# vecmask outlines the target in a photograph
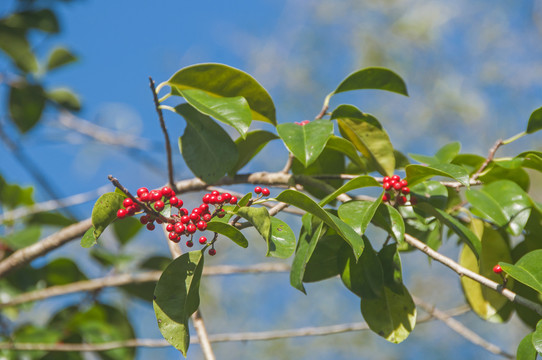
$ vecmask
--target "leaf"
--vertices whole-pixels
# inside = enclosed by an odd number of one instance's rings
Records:
[[[524,337],[519,344],[517,349],[516,358],[518,360],[536,360],[537,352],[532,342],[533,338],[533,333],[530,333]]]
[[[384,284],[388,287],[393,291],[399,294],[402,292],[403,281],[402,280],[402,266],[397,244],[390,244],[385,246],[380,250],[378,254],[378,258],[382,266],[383,274],[383,278]]]
[[[323,234],[324,223],[320,221],[309,223],[309,230],[305,226],[301,232],[290,272],[290,285],[306,294],[303,284],[303,280],[306,269],[306,265],[309,261],[317,245],[318,240]],[[304,215],[303,219],[312,219],[312,215]]]
[[[464,246],[460,254],[459,263],[466,268],[499,283],[502,282],[501,276],[493,272],[493,267],[500,261],[510,262],[512,260],[510,250],[506,239],[502,237],[500,233],[478,219],[473,219],[471,225],[477,228],[481,240],[482,248],[479,259],[475,255],[469,247]],[[508,304],[508,300],[504,296],[483,286],[477,282],[467,277],[461,277],[461,283],[466,299],[475,313],[483,319],[495,322],[505,322],[511,314],[511,312],[502,312],[503,308]],[[511,288],[513,284],[510,284],[506,287]]]
[[[265,207],[242,207],[236,211],[237,214],[245,219],[251,223],[268,243],[271,235],[271,218],[268,211]]]
[[[403,219],[401,215],[396,209],[391,206],[387,204],[380,204],[372,220],[375,225],[383,229],[389,233],[399,244],[404,244],[404,240],[405,226]]]
[[[437,164],[430,166],[425,166],[412,164],[405,167],[406,175],[406,179],[411,187],[416,184],[422,182],[435,176],[440,176],[452,178],[467,187],[469,187],[469,175],[463,167],[452,164]]]
[[[342,136],[350,141],[364,156],[372,161],[377,171],[384,175],[392,175],[395,168],[395,157],[393,147],[387,134],[382,128],[378,120],[371,115],[362,113],[360,110],[351,105],[342,105],[333,111],[330,119],[337,119],[340,131]]]
[[[381,184],[377,181],[371,176],[363,175],[365,176],[360,176],[353,179],[349,181],[334,192],[328,195],[327,197],[320,201],[319,205],[324,206],[335,199],[339,195],[356,189],[370,186],[381,187]]]
[[[382,295],[377,298],[361,298],[361,312],[370,329],[390,342],[395,343],[400,343],[406,339],[415,326],[416,320],[416,308],[413,300],[406,287],[401,284],[401,292],[395,292],[387,286],[384,286]]]
[[[4,26],[0,23],[0,49],[4,51],[12,60],[18,68],[27,73],[30,72],[36,72],[38,69],[38,62],[25,35],[25,31],[20,29]]]
[[[194,174],[205,182],[210,184],[216,182],[228,172],[232,170],[237,162],[238,154],[236,145],[225,131],[209,117],[200,113],[191,106],[187,104],[182,104],[174,108],[176,112],[185,118],[187,125],[183,134],[179,139],[179,148],[187,165]]]
[[[41,235],[41,227],[36,225],[32,225],[10,234],[4,237],[0,237],[0,241],[6,244],[10,248],[15,250],[23,248],[33,244],[37,242]]]
[[[188,319],[195,312],[199,306],[200,301],[199,294],[199,288],[204,262],[203,251],[193,251],[183,254],[170,263],[170,264],[164,271],[156,285],[153,304],[158,324],[160,331],[166,340],[177,349],[181,351],[185,357],[189,344],[190,339],[188,325]]]
[[[363,235],[382,201],[382,197],[380,196],[374,201],[350,201],[341,205],[338,210],[338,214],[339,218],[352,227],[358,234]]]
[[[126,245],[143,227],[141,223],[137,218],[131,217],[127,217],[121,221],[113,222],[113,230],[119,241],[122,245]]]
[[[123,200],[125,198],[117,193],[111,192],[110,193],[106,193],[99,197],[95,204],[93,208],[91,217],[92,221],[92,224],[95,229],[93,233],[96,240],[98,239],[107,226],[117,218],[117,212],[122,206]]]
[[[236,244],[244,248],[248,248],[248,241],[242,233],[238,229],[231,225],[226,223],[216,221],[212,221],[207,223],[207,230],[215,232],[225,236],[232,240]]]
[[[306,167],[315,161],[322,152],[328,140],[333,133],[333,123],[328,120],[314,120],[305,125],[301,125],[292,123],[285,123],[277,126],[277,130],[278,134],[292,154]]]
[[[188,89],[184,90],[179,90],[180,94],[184,97],[187,102],[200,112],[235,128],[240,134],[244,139],[252,121],[251,111],[245,98],[241,96],[233,97],[217,97],[209,94],[203,90],[193,89]]]
[[[541,293],[542,293],[542,249],[538,249],[530,252],[525,255],[513,265],[503,262],[499,262],[502,268],[509,276]]]
[[[303,276],[303,282],[314,282],[319,281],[339,275],[342,271],[340,264],[346,261],[341,259],[352,255],[350,249],[343,239],[332,230],[328,229],[325,235],[319,238],[315,248],[306,264]]]
[[[35,29],[50,33],[57,33],[60,29],[55,13],[49,9],[43,9],[39,10],[31,10],[15,13],[7,18],[2,20],[2,23],[12,28],[20,29],[25,31],[29,29]]]
[[[444,210],[448,204],[448,191],[446,187],[437,181],[428,180],[410,187],[411,193],[411,198],[414,197],[420,202],[426,202],[436,208]]]
[[[277,197],[277,201],[284,202],[297,207],[310,213],[316,216],[322,220],[331,228],[335,230],[353,249],[355,257],[358,258],[363,251],[363,240],[352,228],[337,217],[327,212],[306,195],[295,190],[287,189],[280,193]]]
[[[232,97],[241,96],[245,98],[249,105],[252,113],[252,119],[267,122],[276,126],[275,107],[271,98],[265,89],[252,77],[248,74],[238,69],[221,64],[215,63],[206,63],[190,66],[182,69],[175,73],[167,82],[171,89],[171,94],[176,95],[180,95],[180,91],[187,89],[198,89],[206,92],[211,95],[218,97]]]
[[[81,240],[80,245],[84,248],[89,248],[97,244],[96,238],[94,234],[95,230],[94,226],[92,226],[86,231]]]
[[[526,132],[529,134],[533,133],[541,129],[542,129],[542,106],[534,111],[533,112],[530,116],[527,127]]]
[[[332,135],[328,140],[326,146],[327,147],[333,150],[338,151],[344,154],[356,165],[361,169],[365,169],[365,163],[361,159],[354,145],[349,141],[343,138]]]
[[[49,71],[66,65],[70,63],[75,62],[78,60],[76,56],[72,54],[69,50],[63,47],[57,47],[51,52],[47,61],[46,69]]]
[[[279,138],[278,136],[270,132],[263,130],[255,130],[247,133],[245,138],[241,137],[235,141],[238,151],[239,157],[235,166],[231,172],[233,174],[237,173],[240,169],[244,167],[249,161],[261,151],[269,141],[274,140]]]
[[[281,258],[288,258],[294,253],[296,245],[296,238],[291,228],[283,221],[275,217],[271,217],[270,235],[267,242],[267,251],[266,256],[271,256]]]
[[[20,82],[10,87],[9,100],[9,108],[10,118],[21,132],[25,133],[33,128],[37,124],[40,119],[45,106],[45,95],[43,89],[40,85],[32,85],[25,82]]]
[[[31,225],[35,224],[40,225],[46,225],[64,227],[74,224],[76,222],[74,219],[66,217],[62,213],[58,212],[39,212],[41,213],[36,213],[29,216],[27,220],[27,224]]]
[[[86,280],[87,279],[86,275],[82,272],[74,261],[70,259],[66,258],[57,258],[49,263],[45,266],[40,269],[40,271],[44,276],[45,279],[48,286],[63,285],[69,284],[78,281]]]
[[[461,144],[458,142],[452,142],[442,147],[436,152],[434,156],[430,156],[414,154],[409,154],[409,156],[415,160],[425,164],[430,165],[450,163],[458,154],[461,148]]]
[[[542,354],[542,320],[540,321],[539,321],[533,334],[532,335],[532,344],[538,353]]]
[[[389,69],[377,67],[370,67],[355,72],[347,76],[339,85],[335,90],[334,94],[347,91],[362,89],[376,89],[399,93],[403,95],[408,96],[406,85],[399,75]]]
[[[81,104],[79,99],[75,93],[70,90],[66,88],[58,88],[46,92],[46,96],[48,99],[69,110],[77,112],[81,109]]]

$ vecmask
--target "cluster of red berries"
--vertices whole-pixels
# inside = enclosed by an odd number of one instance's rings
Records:
[[[297,125],[303,126],[311,122],[309,121],[311,120],[304,120],[300,122],[293,122]]]
[[[382,199],[385,202],[389,202],[395,199],[396,203],[400,205],[405,205],[409,200],[406,195],[409,195],[411,204],[415,204],[416,199],[412,196],[410,196],[410,190],[408,187],[408,182],[397,175],[393,175],[392,177],[387,176],[383,178],[383,187],[386,192],[383,194]]]

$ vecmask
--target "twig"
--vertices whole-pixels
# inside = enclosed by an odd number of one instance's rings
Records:
[[[435,318],[441,321],[461,336],[472,343],[479,346],[492,353],[510,359],[515,359],[514,356],[506,352],[494,344],[487,341],[455,319],[444,312],[430,305],[418,298],[414,297],[415,304],[420,307],[429,314]]]
[[[357,322],[355,323],[350,323],[325,326],[257,332],[229,333],[209,335],[209,341],[213,343],[223,342],[248,341],[260,341],[273,340],[287,338],[331,335],[349,332],[370,330],[366,322]],[[37,351],[78,352],[93,352],[106,351],[121,348],[146,347],[152,348],[167,347],[171,346],[166,340],[160,339],[132,339],[122,341],[108,342],[96,344],[80,343],[59,343],[55,344],[47,343],[12,343],[6,342],[0,343],[0,350]],[[470,310],[468,306],[461,306],[445,312],[446,316],[458,316]],[[430,314],[417,320],[417,324],[425,323],[434,319]],[[191,337],[191,344],[199,344],[199,339],[195,337]]]
[[[503,145],[503,141],[504,140],[500,139],[495,142],[495,143],[492,148],[491,148],[487,157],[483,164],[481,166],[471,178],[471,180],[477,180],[478,178],[481,174],[486,168],[493,159],[495,155],[496,152],[501,145]]]
[[[155,86],[155,83],[151,76],[149,77],[151,92],[152,90],[156,112],[157,112],[160,124],[164,137],[167,156],[168,171],[169,185],[176,193],[177,191],[176,185],[174,179],[174,175],[171,146],[169,137],[163,116]]]
[[[287,161],[284,167],[281,171],[283,173],[287,174],[290,170],[292,166],[294,157],[295,156],[291,153],[289,153]]]

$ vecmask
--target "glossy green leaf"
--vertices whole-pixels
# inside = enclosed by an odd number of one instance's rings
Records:
[[[345,287],[361,298],[364,299],[379,298],[383,295],[384,277],[381,264],[376,252],[373,249],[368,239],[364,235],[363,239],[365,244],[365,248],[363,253],[357,261],[347,247],[343,248],[343,252],[347,254],[340,258],[345,262],[340,264],[342,270],[341,274],[341,279]]]
[[[333,229],[352,247],[355,257],[358,258],[363,251],[363,240],[352,228],[337,217],[327,212],[315,202],[306,195],[300,192],[294,190],[288,189],[279,194],[276,199],[281,202],[284,202],[306,211],[314,215],[324,221],[329,227]]]
[[[113,223],[113,230],[119,241],[122,245],[124,245],[134,238],[143,227],[141,223],[137,218],[131,217],[126,218],[121,220],[122,221],[117,221]]]
[[[96,244],[97,244],[96,238],[94,235],[95,228],[93,226],[87,230],[83,236],[81,240],[80,245],[84,248],[89,248]]]
[[[384,286],[383,291],[381,296],[377,298],[361,298],[361,312],[370,329],[390,342],[395,343],[400,343],[406,339],[415,326],[416,320],[416,307],[413,300],[406,287],[402,284],[400,292],[396,292],[387,286]]]
[[[303,284],[304,275],[306,270],[306,265],[309,261],[317,245],[318,239],[326,232],[323,232],[324,227],[324,223],[320,221],[311,222],[312,216],[310,215],[305,215],[303,219],[308,219],[309,223],[309,227],[304,227],[301,232],[292,264],[290,274],[290,285],[306,294]]]
[[[403,280],[402,279],[402,266],[397,244],[393,243],[385,246],[378,252],[378,258],[381,264],[383,273],[383,280],[385,285],[398,294],[402,293]]]
[[[252,192],[248,192],[250,193],[245,194],[238,202],[234,209],[234,213],[235,212],[240,209],[238,208],[244,207],[247,205],[252,198]]]
[[[536,109],[531,115],[529,119],[526,131],[529,134],[533,133],[541,129],[542,129],[542,107]]]
[[[189,317],[196,311],[199,306],[200,301],[199,294],[199,288],[204,262],[203,251],[193,251],[181,255],[172,262],[164,271],[156,285],[153,304],[158,324],[160,331],[166,340],[177,349],[181,351],[185,357],[189,345],[190,339],[188,324]]]
[[[471,189],[466,191],[466,198],[476,210],[482,213],[485,217],[493,222],[500,227],[506,225],[508,221],[507,217],[504,212],[504,211],[496,200],[488,194],[482,190],[477,190]]]
[[[24,228],[8,235],[4,237],[0,237],[0,242],[4,243],[10,248],[15,250],[23,248],[33,244],[37,242],[41,235],[41,227],[36,225],[32,225]]]
[[[95,229],[93,233],[97,240],[107,226],[117,218],[117,211],[121,208],[124,197],[117,193],[111,192],[102,195],[96,202],[93,208],[91,217],[92,221],[92,224]]]
[[[452,142],[442,147],[436,152],[434,156],[430,156],[414,154],[409,154],[409,156],[415,160],[428,165],[433,165],[437,164],[450,163],[458,154],[461,148],[461,144],[458,142]]]
[[[234,174],[242,168],[255,156],[262,150],[269,141],[274,140],[279,138],[278,136],[270,132],[263,130],[255,130],[246,134],[246,138],[240,137],[235,141],[237,148],[239,156],[237,163],[233,169],[231,174]]]
[[[370,67],[355,72],[346,77],[335,90],[334,94],[347,91],[362,89],[373,89],[384,90],[397,93],[408,96],[406,85],[402,78],[394,72],[386,68],[374,67]]]
[[[55,33],[59,32],[59,25],[55,13],[49,9],[42,9],[40,10],[29,10],[15,13],[7,18],[2,20],[2,23],[12,28],[24,30],[25,31],[29,29],[35,29],[50,33]]]
[[[542,320],[540,321],[539,321],[533,334],[532,335],[532,344],[536,350],[539,354],[542,354]]]
[[[343,138],[335,136],[331,136],[328,140],[326,147],[327,147],[333,150],[338,151],[342,153],[348,157],[351,161],[361,169],[365,169],[365,162],[362,161],[354,145],[349,141]]]
[[[518,168],[510,169],[502,167],[497,165],[493,162],[491,162],[487,169],[480,175],[479,180],[486,184],[498,181],[504,180],[508,180],[513,182],[520,186],[524,191],[528,191],[530,184],[530,177],[528,173],[522,168]]]
[[[395,157],[393,147],[387,134],[382,128],[378,120],[371,115],[363,113],[351,105],[342,105],[333,111],[330,119],[337,119],[340,131],[342,136],[350,141],[366,158],[371,160],[377,171],[384,175],[392,175],[395,168]]]
[[[340,264],[346,262],[341,258],[351,256],[353,255],[349,247],[340,236],[339,236],[332,230],[329,228],[325,235],[319,239],[313,252],[305,266],[303,282],[315,282],[330,278],[339,275],[342,271]]]
[[[335,199],[341,194],[360,188],[372,186],[381,187],[381,184],[377,181],[371,176],[364,175],[366,176],[360,176],[353,179],[349,181],[327,197],[320,201],[319,205],[324,206]]]
[[[57,47],[51,52],[47,61],[46,68],[49,71],[66,65],[70,63],[76,62],[78,60],[76,56],[72,54],[69,50],[63,47]]]
[[[207,223],[207,230],[215,232],[225,236],[232,240],[236,244],[244,248],[248,247],[248,241],[242,233],[238,229],[231,225],[226,223],[216,221],[212,221]]]
[[[12,60],[18,68],[25,72],[36,72],[38,69],[38,62],[26,37],[24,30],[10,27],[0,24],[0,49],[4,51]]]
[[[542,293],[542,249],[529,252],[525,255],[514,265],[502,262],[500,264],[502,268],[509,276],[541,293]]]
[[[233,169],[237,162],[238,154],[236,145],[224,129],[207,116],[200,113],[191,106],[187,104],[182,104],[174,108],[176,112],[185,118],[187,125],[183,134],[179,139],[179,148],[187,165],[194,174],[205,182],[211,184],[222,178],[225,174]]]
[[[380,196],[374,201],[350,201],[341,205],[338,210],[338,214],[339,218],[352,227],[358,234],[363,235],[382,201],[382,197]]]
[[[179,90],[180,94],[184,97],[187,102],[200,112],[233,127],[238,131],[242,138],[244,139],[252,121],[252,115],[246,99],[242,96],[232,97],[216,97],[202,90],[194,89],[187,89],[185,90]]]
[[[452,164],[436,164],[432,166],[426,166],[411,164],[406,167],[406,179],[410,186],[420,183],[435,176],[439,176],[451,178],[459,182],[469,188],[469,175],[463,167]]]
[[[315,161],[322,152],[328,140],[333,133],[333,123],[328,120],[315,120],[307,124],[302,125],[291,123],[285,123],[277,126],[277,130],[278,134],[292,154],[306,167]]]
[[[403,244],[404,242],[405,225],[403,219],[401,215],[396,209],[391,206],[387,204],[380,204],[372,220],[375,225],[383,229],[389,233],[399,244]]]
[[[9,99],[9,110],[10,118],[21,132],[25,133],[33,128],[37,124],[40,119],[45,106],[45,95],[43,89],[40,85],[32,85],[25,82],[21,82],[16,84],[15,84],[10,88]]]
[[[411,197],[415,197],[418,202],[426,202],[435,207],[441,209],[446,209],[448,202],[448,191],[446,187],[437,181],[428,180],[410,187]]]
[[[517,156],[515,159],[521,159],[521,166],[527,168],[533,169],[542,172],[542,152],[537,152],[531,151],[529,152],[525,152]]]
[[[537,352],[534,346],[532,341],[533,337],[533,333],[529,333],[529,334],[525,336],[519,344],[517,349],[516,358],[518,360],[536,360],[537,354]]]
[[[500,233],[478,219],[472,219],[471,228],[475,227],[482,244],[482,250],[478,259],[469,247],[464,246],[460,254],[459,263],[466,268],[499,283],[502,282],[501,276],[493,272],[493,267],[500,261],[512,262],[511,253],[507,240],[502,237]],[[461,277],[461,283],[466,299],[475,313],[483,319],[495,322],[502,322],[506,321],[512,312],[501,311],[508,304],[508,300],[500,294],[467,277]],[[509,282],[508,288],[512,287],[513,283]]]
[[[81,108],[81,104],[79,99],[77,95],[70,90],[66,88],[58,88],[46,92],[46,96],[48,99],[69,110],[74,111],[79,111]]]
[[[288,258],[294,253],[296,245],[296,238],[294,233],[287,223],[275,217],[271,217],[270,235],[267,244],[267,251],[266,256],[271,256],[281,258]]]
[[[276,125],[275,107],[271,98],[265,89],[252,77],[248,74],[238,69],[221,64],[215,63],[207,63],[190,66],[182,69],[175,73],[167,82],[171,89],[172,95],[180,95],[180,91],[187,89],[197,89],[202,90],[216,97],[232,97],[241,96],[245,98],[249,105],[252,113],[252,119],[266,122]]]

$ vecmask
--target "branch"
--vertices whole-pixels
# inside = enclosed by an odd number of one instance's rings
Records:
[[[293,162],[294,156],[291,152],[290,154],[289,152],[287,161],[284,167],[281,171],[283,173],[287,174],[290,170],[292,166]]]
[[[486,168],[493,159],[495,155],[496,152],[501,145],[503,145],[503,140],[499,138],[490,150],[488,155],[486,159],[479,169],[476,172],[471,178],[471,180],[476,180]]]
[[[150,85],[151,90],[153,94],[154,103],[156,111],[157,112],[160,124],[164,137],[167,156],[168,170],[169,185],[174,191],[176,194],[177,190],[174,180],[174,172],[173,167],[171,146],[169,137],[163,116],[155,86],[155,83],[151,76],[149,77]]]
[[[445,323],[449,327],[461,336],[472,343],[479,346],[492,353],[498,355],[511,359],[515,359],[515,356],[509,354],[494,344],[487,341],[455,319],[444,312],[426,303],[420,299],[414,298],[416,304],[433,317]]]

